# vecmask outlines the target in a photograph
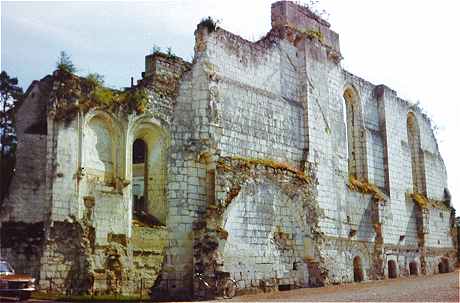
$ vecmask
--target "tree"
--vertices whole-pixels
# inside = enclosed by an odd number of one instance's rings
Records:
[[[59,70],[64,71],[70,73],[75,73],[77,70],[70,57],[65,51],[61,51],[57,62],[56,63],[56,68]]]
[[[0,74],[0,203],[6,195],[14,169],[16,138],[14,126],[14,111],[17,101],[22,98],[23,92],[22,88],[18,86],[18,82],[17,78],[11,78],[4,70]]]

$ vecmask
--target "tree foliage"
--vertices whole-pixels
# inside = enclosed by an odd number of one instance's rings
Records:
[[[1,152],[0,152],[2,156],[7,156],[9,153],[14,152],[14,148],[16,141],[15,133],[14,128],[14,109],[17,102],[22,96],[22,88],[18,86],[18,82],[17,78],[12,78],[3,70],[0,75],[0,115],[0,132],[1,136],[0,138]]]
[[[22,88],[18,86],[18,82],[17,78],[11,78],[4,70],[0,74],[0,146],[1,144],[0,153],[0,205],[7,193],[14,170],[15,159],[16,137],[14,125],[14,110],[18,100],[22,98],[23,93]]]
[[[77,70],[70,57],[65,51],[61,51],[57,62],[56,63],[56,68],[59,70],[64,71],[70,73],[75,73]]]

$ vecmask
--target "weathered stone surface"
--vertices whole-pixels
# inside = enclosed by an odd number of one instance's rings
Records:
[[[222,270],[238,281],[240,288],[269,291],[275,289],[387,278],[394,275],[429,274],[454,268],[457,235],[447,188],[446,172],[429,119],[417,106],[399,98],[394,91],[383,85],[376,86],[344,70],[340,64],[339,35],[330,29],[329,24],[303,7],[288,0],[272,4],[272,30],[258,42],[250,42],[222,29],[200,24],[195,33],[195,56],[191,64],[168,54],[155,53],[146,57],[146,71],[136,85],[128,90],[130,98],[141,89],[146,91],[147,104],[131,108],[130,103],[92,104],[85,101],[85,80],[71,75],[64,81],[58,72],[33,83],[17,113],[18,148],[16,173],[9,197],[1,211],[2,256],[9,258],[16,267],[37,277],[43,290],[73,293],[146,293],[152,286],[154,295],[189,295],[198,289],[193,277],[197,271],[210,275],[216,270]],[[133,143],[141,139],[146,147],[144,164],[133,164]],[[134,210],[133,187],[141,183],[136,195],[143,198],[142,209]],[[38,224],[41,233],[25,233]]]

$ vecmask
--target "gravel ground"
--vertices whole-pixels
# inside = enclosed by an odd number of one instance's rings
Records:
[[[445,274],[440,274],[432,276],[423,276],[361,283],[344,284],[320,288],[309,288],[286,291],[236,297],[231,301],[292,301],[315,302],[346,301],[389,302],[460,302],[459,287],[459,277],[460,273],[457,269],[457,271]]]
[[[450,273],[431,276],[424,276],[378,281],[373,281],[362,283],[355,283],[338,285],[320,288],[308,288],[277,292],[253,295],[248,295],[236,297],[231,300],[225,300],[221,302],[236,301],[234,302],[273,301],[279,301],[283,302],[290,301],[315,302],[460,302],[459,278],[460,274],[459,270]],[[0,297],[0,302],[15,302],[17,299],[9,299]],[[52,302],[44,300],[29,300],[29,302]]]

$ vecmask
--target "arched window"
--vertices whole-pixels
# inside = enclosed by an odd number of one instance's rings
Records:
[[[96,115],[89,120],[84,132],[84,152],[83,166],[86,170],[87,174],[98,176],[103,178],[107,183],[111,183],[114,176],[115,164],[115,152],[113,144],[114,129],[111,126],[111,120],[102,115]]]
[[[366,142],[366,138],[360,101],[357,93],[353,88],[349,87],[345,91],[343,95],[345,103],[346,119],[346,135],[348,146],[348,164],[349,176],[351,176],[363,180],[367,180],[367,163]]]
[[[167,212],[167,168],[169,141],[166,133],[159,127],[155,124],[153,124],[146,118],[137,121],[128,134],[134,141],[128,141],[131,147],[131,151],[129,156],[131,167],[132,212],[133,218],[137,221],[152,225],[165,224]]]
[[[414,113],[409,112],[407,119],[407,125],[408,143],[410,151],[412,172],[413,191],[417,193],[421,193],[426,195],[426,184],[425,173],[424,158],[423,153],[421,147],[420,136],[420,132],[416,117]]]

